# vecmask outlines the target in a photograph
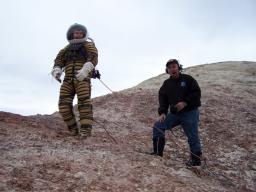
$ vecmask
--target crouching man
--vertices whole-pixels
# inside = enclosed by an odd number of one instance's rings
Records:
[[[194,78],[189,75],[181,73],[182,67],[176,59],[172,59],[167,62],[166,67],[166,73],[170,74],[170,79],[165,80],[159,91],[159,107],[158,111],[159,115],[159,119],[155,123],[153,129],[153,147],[154,151],[151,155],[156,155],[163,156],[163,154],[165,143],[165,130],[169,130],[178,125],[181,125],[187,137],[189,146],[190,147],[191,157],[186,163],[187,166],[197,166],[201,165],[201,157],[202,153],[201,149],[201,145],[198,134],[199,112],[198,108],[201,104],[200,99],[201,95],[201,91],[199,86],[197,82]],[[170,107],[170,113],[167,112]]]

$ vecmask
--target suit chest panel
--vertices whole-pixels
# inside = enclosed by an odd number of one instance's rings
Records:
[[[80,61],[86,61],[86,55],[83,55],[81,51],[77,50],[67,50],[65,54],[65,59],[67,63],[70,62],[75,61],[73,62]]]

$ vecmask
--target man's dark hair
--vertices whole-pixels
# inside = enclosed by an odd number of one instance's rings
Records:
[[[170,64],[177,64],[180,72],[181,70],[182,72],[183,67],[182,66],[177,59],[171,59],[167,61],[166,66],[166,73],[168,73],[168,70],[167,69]]]

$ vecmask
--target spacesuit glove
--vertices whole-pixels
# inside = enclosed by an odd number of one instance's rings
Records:
[[[90,62],[86,62],[82,68],[83,69],[78,70],[77,72],[78,72],[76,76],[76,78],[80,81],[82,81],[86,78],[90,78],[90,74],[94,68],[94,65]]]

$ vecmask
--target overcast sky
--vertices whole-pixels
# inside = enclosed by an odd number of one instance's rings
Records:
[[[167,60],[171,58],[178,58],[184,67],[215,62],[233,60],[243,60],[256,61],[256,0],[116,0],[80,0],[76,1],[64,0],[10,0],[1,2],[0,13],[0,22],[1,26],[0,33],[0,84],[1,88],[0,97],[0,111],[6,111],[25,115],[38,114],[50,114],[57,110],[59,90],[60,84],[49,75],[56,55],[60,49],[67,45],[66,32],[70,24],[79,23],[85,25],[88,29],[90,36],[94,39],[99,52],[99,59],[98,68],[102,74],[102,80],[115,91],[121,90],[134,86],[142,81],[164,72],[164,67]],[[98,80],[92,80],[92,97],[110,93]]]

